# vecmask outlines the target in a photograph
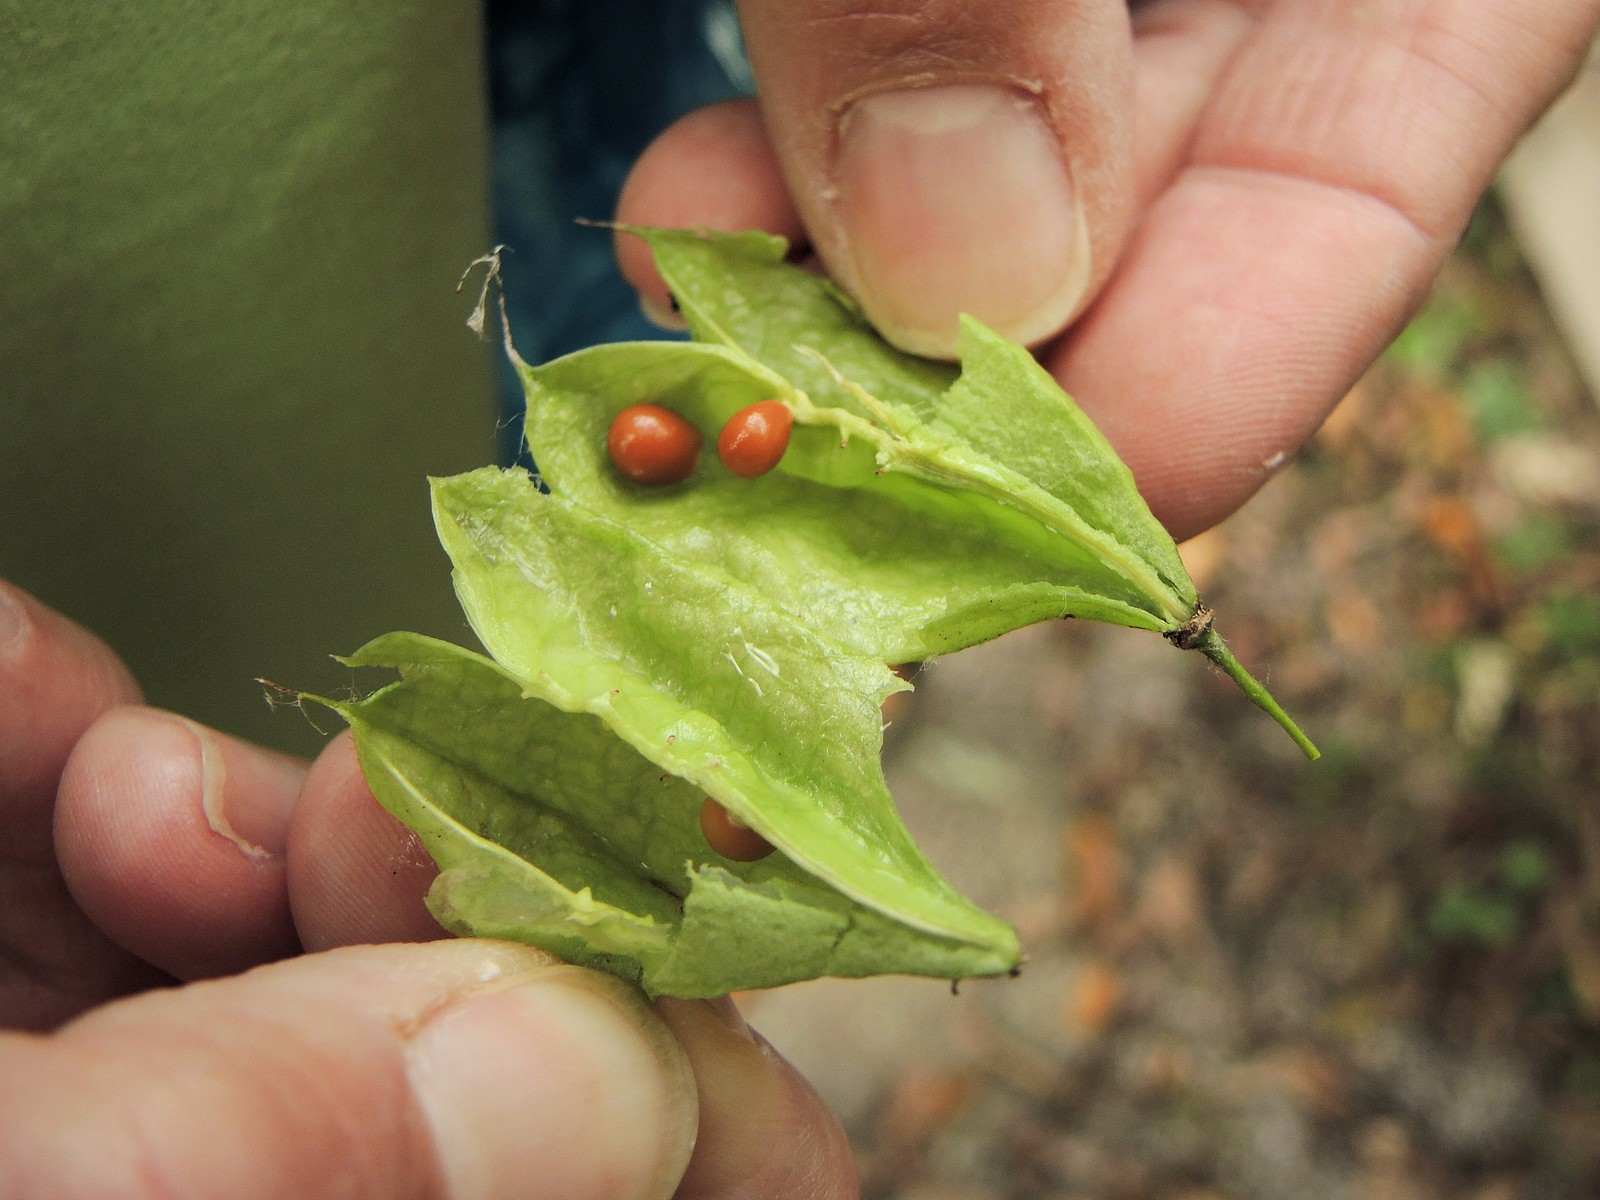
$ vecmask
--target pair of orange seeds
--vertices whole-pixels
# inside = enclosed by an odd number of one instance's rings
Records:
[[[638,484],[658,486],[680,483],[692,474],[697,464],[702,440],[699,430],[681,415],[656,404],[635,404],[620,411],[611,424],[607,441],[609,456],[620,473]],[[781,400],[760,401],[735,413],[722,428],[717,440],[717,456],[733,474],[751,479],[772,470],[786,453],[794,417]]]

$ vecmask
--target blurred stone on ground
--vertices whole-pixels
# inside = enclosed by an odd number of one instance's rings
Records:
[[[1236,517],[1186,550],[1230,643],[1324,747],[1315,766],[1217,673],[1154,636],[1071,621],[1036,627],[926,667],[888,739],[889,779],[916,838],[959,887],[1018,925],[1030,957],[1020,978],[950,985],[926,980],[823,981],[744,998],[753,1023],[812,1077],[852,1130],[869,1200],[1138,1200],[1562,1200],[1600,1193],[1600,417],[1492,203],[1485,207],[1429,305],[1293,465]]]

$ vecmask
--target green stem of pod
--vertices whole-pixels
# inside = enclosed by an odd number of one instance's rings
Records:
[[[1200,609],[1191,624],[1197,621],[1202,626],[1189,637],[1182,636],[1192,626],[1186,626],[1165,636],[1184,649],[1197,649],[1233,680],[1251,701],[1275,720],[1299,746],[1309,761],[1314,761],[1321,757],[1320,750],[1276,701],[1262,684],[1251,675],[1228,649],[1218,634],[1210,626],[1210,610]]]

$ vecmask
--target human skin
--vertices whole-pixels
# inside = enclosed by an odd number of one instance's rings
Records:
[[[0,1193],[9,1196],[452,1197],[851,1197],[857,1188],[848,1143],[806,1082],[745,1024],[731,1002],[648,1001],[621,981],[513,943],[446,938],[421,902],[434,870],[412,837],[372,800],[344,735],[310,765],[140,705],[137,684],[104,644],[20,591],[0,582],[0,818],[7,832],[0,864],[0,1157]]]
[[[1129,5],[1117,0],[878,0],[745,0],[739,6],[760,99],[698,111],[665,132],[638,162],[618,205],[621,223],[771,229],[810,249],[893,341],[923,352],[949,352],[956,312],[966,310],[1031,345],[1127,460],[1154,512],[1180,540],[1223,520],[1285,464],[1420,304],[1493,174],[1518,137],[1573,75],[1600,21],[1596,0],[1149,0]],[[621,235],[618,261],[651,312],[666,308],[665,289],[638,240]]]

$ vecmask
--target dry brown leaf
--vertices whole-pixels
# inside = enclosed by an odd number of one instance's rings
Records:
[[[1064,1018],[1068,1031],[1075,1034],[1096,1036],[1107,1032],[1120,1010],[1124,994],[1124,985],[1120,974],[1113,965],[1102,960],[1091,959],[1080,968],[1070,985],[1064,1011]]]
[[[1121,914],[1123,865],[1116,827],[1110,818],[1100,814],[1092,814],[1075,820],[1065,831],[1066,882],[1065,887],[1069,920],[1076,927],[1093,927],[1107,925]]]

